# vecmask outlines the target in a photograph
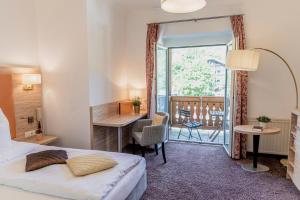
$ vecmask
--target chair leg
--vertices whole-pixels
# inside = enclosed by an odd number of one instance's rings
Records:
[[[200,141],[202,141],[201,135],[200,134],[198,128],[196,129],[199,137]]]
[[[179,139],[181,134],[182,128],[181,126],[180,131],[178,135],[177,139]]]
[[[141,146],[142,157],[145,157],[145,147],[143,146]]]
[[[133,146],[133,150],[132,151],[134,155],[135,153],[135,140],[136,139],[132,138]]]
[[[189,140],[193,137],[192,134],[192,128],[188,128],[189,132]]]
[[[165,145],[163,141],[162,146],[162,151],[164,162],[165,163],[167,163],[166,159],[165,150]]]
[[[155,150],[157,156],[158,154],[158,144],[155,144]]]

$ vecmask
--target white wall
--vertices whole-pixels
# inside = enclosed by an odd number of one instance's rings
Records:
[[[89,111],[89,97],[88,50],[87,37],[86,0],[36,0],[39,53],[39,62],[42,68],[43,78],[43,100],[45,117],[44,121],[46,128],[48,134],[53,134],[59,136],[60,141],[60,145],[67,147],[86,148],[90,148]]]
[[[124,14],[110,0],[47,0],[41,1],[37,0],[37,18],[40,64],[43,70],[44,84],[44,104],[46,128],[48,133],[58,135],[61,141],[61,145],[79,148],[90,148],[89,106],[92,106],[127,98],[127,79],[124,61],[125,33],[125,19]]]
[[[140,85],[145,88],[145,68],[146,24],[155,22],[203,17],[239,14],[245,14],[245,27],[248,47],[262,47],[269,48],[276,51],[288,60],[296,74],[298,81],[300,87],[300,69],[298,66],[298,49],[300,42],[297,38],[300,33],[300,29],[297,25],[300,17],[298,10],[300,2],[296,0],[292,0],[284,4],[276,4],[271,0],[254,0],[250,1],[244,0],[234,2],[226,0],[221,3],[211,5],[209,1],[207,6],[202,10],[192,14],[176,15],[164,13],[159,9],[140,10],[129,14],[127,24],[127,53],[128,75],[128,82],[129,86]],[[249,117],[255,117],[262,114],[266,114],[273,118],[289,118],[291,110],[295,109],[295,102],[292,82],[287,70],[274,57],[263,54],[260,70],[256,72],[250,73],[249,88]]]
[[[114,5],[111,0],[87,0],[88,32],[89,62],[89,71],[90,105],[97,105],[127,98],[127,79],[124,61],[125,35],[124,33],[126,29],[124,12]]]
[[[299,88],[300,86],[300,73],[298,49],[300,45],[300,40],[297,39],[300,34],[300,27],[295,24],[299,24],[300,15],[299,11],[300,1],[296,0],[291,0],[285,3],[275,3],[271,0],[266,0],[262,1],[256,0],[248,1],[244,0],[245,3],[243,12],[246,14],[245,19],[248,47],[262,47],[276,51],[288,61],[295,73],[298,83]],[[278,118],[290,118],[290,111],[295,108],[295,95],[293,83],[288,71],[283,63],[279,61],[276,57],[263,53],[260,68],[257,72],[250,74],[249,87],[249,116],[254,117],[260,114],[266,114]]]
[[[36,34],[35,11],[35,0],[0,0],[0,25],[1,29],[0,36],[0,64],[15,65],[25,65],[36,66],[38,65],[37,54],[37,39]]]

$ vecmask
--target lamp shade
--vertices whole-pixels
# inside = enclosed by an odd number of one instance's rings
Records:
[[[206,1],[204,0],[161,0],[161,8],[165,11],[171,13],[187,13],[194,12],[201,9],[206,6]]]
[[[251,50],[233,50],[229,52],[228,53],[226,63],[226,67],[232,70],[251,71],[256,71],[258,67],[260,55],[258,52]]]
[[[41,84],[41,75],[39,74],[23,74],[22,78],[22,82],[24,85],[28,85]]]

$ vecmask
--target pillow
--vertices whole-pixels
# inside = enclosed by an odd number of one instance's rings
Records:
[[[2,111],[0,107],[0,148],[7,147],[11,145],[11,136],[10,131],[9,124],[8,120]]]
[[[33,171],[39,169],[55,164],[65,164],[68,157],[66,151],[62,150],[45,150],[47,151],[37,152],[39,153],[34,153],[27,155],[26,166],[25,172]]]
[[[152,125],[154,126],[158,125],[162,125],[163,124],[164,116],[160,116],[162,115],[155,114],[152,121]]]
[[[106,170],[112,168],[118,164],[116,161],[108,157],[97,155],[88,155],[86,156],[80,156],[69,159],[66,161],[68,166],[72,172],[75,176],[83,176],[95,173]]]

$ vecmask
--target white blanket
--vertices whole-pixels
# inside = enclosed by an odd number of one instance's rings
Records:
[[[25,155],[8,162],[0,167],[0,184],[18,188],[31,192],[45,194],[67,199],[82,200],[100,200],[105,198],[113,188],[122,178],[124,176],[140,162],[142,158],[138,156],[117,153],[93,151],[88,150],[64,149],[67,151],[69,158],[80,155],[95,154],[108,155],[117,161],[118,165],[113,168],[108,170],[83,177],[74,177],[67,165],[54,165],[46,167],[42,169],[31,172],[25,172],[25,166],[26,160]],[[35,146],[34,150],[30,152],[36,152],[51,149],[62,149],[60,148],[41,146]]]

